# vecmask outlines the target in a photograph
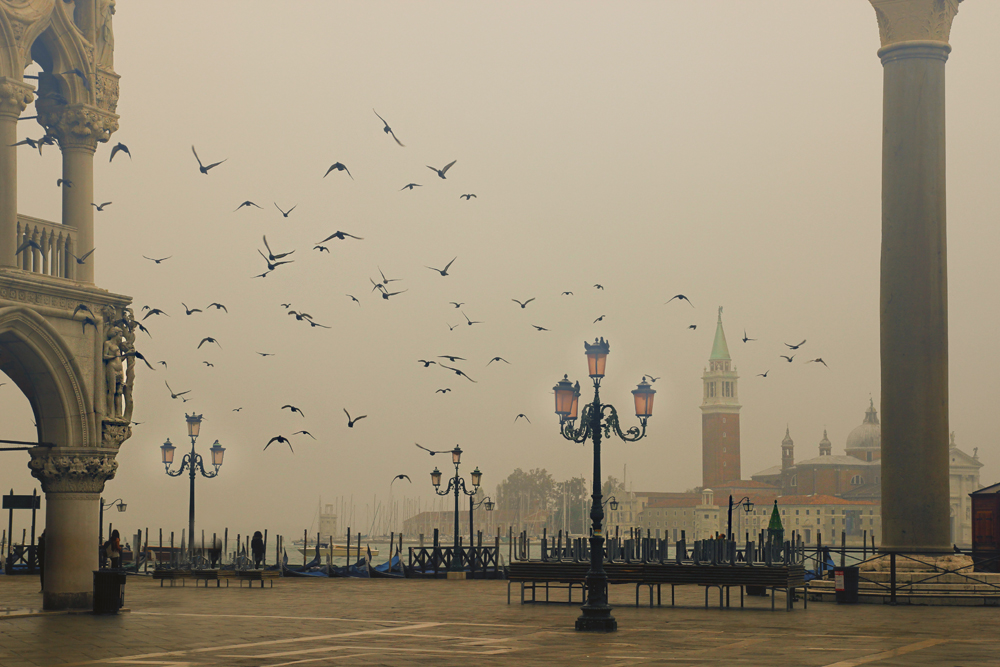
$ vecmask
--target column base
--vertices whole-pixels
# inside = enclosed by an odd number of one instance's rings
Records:
[[[46,611],[55,611],[78,610],[90,611],[93,607],[93,592],[65,593],[57,593],[47,591],[43,593],[43,609]]]
[[[467,573],[463,571],[447,571],[446,576],[447,580],[465,580],[467,577]]]
[[[575,629],[578,631],[589,632],[613,632],[617,631],[617,621],[611,614],[611,607],[606,605],[601,607],[581,607],[583,614],[576,620]]]

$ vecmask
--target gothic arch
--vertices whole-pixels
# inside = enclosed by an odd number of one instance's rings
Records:
[[[59,84],[59,92],[69,104],[82,103],[92,104],[93,83],[86,83],[78,76],[68,73],[77,70],[84,73],[91,79],[94,59],[94,47],[85,37],[75,22],[68,5],[64,3],[56,3],[47,25],[30,46],[31,57],[38,62],[46,73],[53,75]],[[44,86],[40,80],[40,89]]]
[[[87,393],[78,364],[59,334],[44,318],[32,309],[21,306],[0,308],[0,370],[7,374],[28,398],[35,416],[39,441],[67,447],[93,446],[87,415],[92,414],[91,400]]]

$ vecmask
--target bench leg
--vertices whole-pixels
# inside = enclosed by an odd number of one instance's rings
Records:
[[[671,583],[671,607],[675,606],[675,585]]]
[[[773,612],[775,608],[775,604],[774,597],[775,599],[776,590],[775,588],[771,588],[771,594],[772,610]]]
[[[740,607],[743,608],[744,606],[744,588],[741,584],[740,589]]]
[[[507,589],[507,603],[509,606],[510,602],[510,586],[511,582],[512,581],[508,580]]]
[[[791,612],[793,609],[793,604],[794,588],[786,587],[786,611]]]

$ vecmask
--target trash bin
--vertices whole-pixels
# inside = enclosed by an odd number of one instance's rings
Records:
[[[859,568],[852,566],[834,567],[835,593],[835,598],[837,603],[844,604],[858,603],[859,599]]]
[[[126,576],[123,570],[116,569],[94,571],[93,613],[98,614],[117,614],[124,604],[124,588],[126,581]]]

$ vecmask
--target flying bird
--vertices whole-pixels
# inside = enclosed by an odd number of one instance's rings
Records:
[[[460,325],[455,325],[453,326],[446,322],[447,327],[448,325],[449,331],[452,331]]]
[[[470,381],[475,383],[476,381],[474,380],[459,369],[454,368],[446,366],[441,363],[441,367],[453,371],[457,375],[464,377]]]
[[[312,248],[321,252],[325,252],[329,253],[330,251],[328,247],[321,245],[316,245]]]
[[[336,162],[329,167],[327,171],[324,175],[324,179],[331,171],[337,170],[338,171],[344,171],[354,180],[350,172],[344,164],[340,162]]]
[[[412,480],[405,474],[399,474],[395,476],[390,484],[390,486],[397,480],[401,479],[405,479],[412,484]]]
[[[565,291],[560,295],[572,295],[575,294],[571,291]]]
[[[119,152],[123,152],[129,156],[130,160],[132,159],[131,153],[126,145],[120,142],[112,148],[109,160],[109,162],[113,161],[115,155]]]
[[[437,168],[427,165],[428,168],[436,172],[438,176],[442,179],[446,178],[445,174],[458,160],[454,160],[441,169],[437,169]]]
[[[92,248],[92,249],[83,255],[78,257],[72,253],[68,253],[74,258],[79,265],[84,265],[88,257],[95,252],[96,248]]]
[[[224,310],[228,315],[228,310],[224,304],[213,302],[206,307],[209,308],[215,308],[218,310]]]
[[[206,366],[207,367],[214,367],[214,364],[211,363],[207,361],[203,361],[203,362]]]
[[[493,362],[497,362],[501,361],[505,363],[510,364],[510,362],[503,358],[498,356],[497,356],[493,358],[488,362],[487,366],[493,363]]]
[[[538,331],[550,331],[549,329],[535,325],[532,324],[531,326],[535,328]]]
[[[791,350],[796,350],[800,348],[801,346],[805,344],[806,340],[804,339],[803,341],[798,344],[794,345],[789,344],[785,343],[786,346]]]
[[[186,315],[190,316],[190,314],[204,312],[200,309],[194,309],[187,307],[185,303],[182,302],[182,306],[183,306],[186,312]]]
[[[97,317],[93,312],[87,305],[83,304],[78,304],[75,309],[72,316],[74,319],[76,315],[79,311],[84,311],[91,314],[93,316]]]
[[[167,367],[167,362],[165,361],[159,361],[158,364],[163,365],[166,369]]]
[[[695,330],[697,329],[697,325],[695,324],[693,324],[688,327],[691,330]]]
[[[297,204],[292,207],[286,211],[283,210],[274,202],[275,207],[279,210],[284,218],[287,218],[292,211],[297,207]]]
[[[98,212],[103,212],[104,208],[105,207],[112,204],[114,202],[109,201],[103,203],[99,205],[95,203],[92,203],[92,206],[94,206]]]
[[[205,342],[217,344],[221,348],[221,344],[217,340],[212,337],[206,337],[201,340],[198,346],[198,350]]]
[[[344,411],[348,418],[348,427],[353,428],[356,422],[367,417],[367,415],[362,415],[354,419],[353,420],[345,408]]]
[[[164,261],[171,258],[173,256],[170,256],[158,259],[152,258],[145,256],[141,256],[144,258],[148,260],[152,261],[157,264],[159,264]]]
[[[599,290],[603,290],[605,289],[603,285],[597,284],[595,284],[594,287]]]
[[[352,301],[357,303],[359,306],[360,307],[361,306],[360,302],[355,296],[348,294],[346,294]]]
[[[411,182],[401,188],[401,192],[402,190],[406,190],[408,189],[412,191],[414,187],[422,187],[422,185],[420,184],[413,183]]]
[[[381,120],[384,126],[383,129],[384,133],[391,135],[398,145],[402,147],[406,147],[399,140],[394,133],[391,128],[383,118],[373,109],[373,111],[377,117]]]
[[[443,394],[451,391],[451,389],[449,388],[442,388],[444,389],[439,389],[434,393],[441,393]]]
[[[465,361],[466,359],[460,357],[448,355],[439,355],[439,358],[443,358],[447,359],[453,363],[460,360]]]
[[[477,323],[484,323],[480,321],[474,321],[470,320],[466,314],[462,311],[463,316],[466,318],[468,326],[469,325],[470,326]]]
[[[763,377],[766,378],[769,372],[769,370],[761,374],[757,374],[757,376]]]
[[[225,162],[228,158],[218,162],[210,164],[207,166],[203,165],[196,151],[194,146],[192,144],[192,151],[199,165],[199,169],[202,174],[208,174],[209,170]]]
[[[745,329],[744,331],[744,335],[742,339],[744,343],[753,341],[757,341],[757,339],[751,339],[747,337],[747,334]]]
[[[815,359],[809,360],[805,363],[812,363],[814,362],[821,363],[825,366],[828,367],[825,361],[821,358],[817,358]]]
[[[267,276],[272,270],[268,270],[260,274],[258,274],[254,276],[252,276],[252,280],[254,278],[263,278]]]
[[[518,419],[523,418],[530,424],[531,423],[529,418],[527,418],[527,416],[522,413],[516,416],[514,420],[515,424]]]
[[[460,308],[463,304],[464,306],[464,302],[461,303],[457,302],[449,302],[450,304],[455,306],[455,308]]]
[[[519,301],[516,299],[511,299],[512,301],[516,303],[523,309],[531,302],[535,300],[535,298],[533,297],[523,302]]]
[[[332,327],[324,325],[315,322],[310,319],[311,320],[307,320],[308,324],[313,328],[317,327],[329,329]]]
[[[650,383],[655,383],[661,377],[653,377],[652,375],[646,374],[642,376],[644,380],[648,379]]]
[[[241,407],[239,407],[232,410],[234,412],[238,412],[242,410],[243,408]]]
[[[407,290],[403,290],[396,292],[390,293],[384,290],[384,287],[382,293],[382,298],[386,300],[387,300],[392,296],[393,296],[409,291]]]
[[[259,209],[263,208],[250,200],[246,200],[237,207],[237,209],[234,209],[234,212],[239,210],[244,207],[248,207],[253,206]]]
[[[445,276],[449,275],[448,271],[450,267],[454,262],[457,258],[457,256],[447,264],[444,269],[439,269],[424,265],[430,269],[439,272],[441,276]]]
[[[74,68],[74,69],[63,72],[58,75],[72,74],[77,76],[81,79],[86,90],[89,91],[91,90],[90,82],[87,76],[78,68]]]
[[[157,308],[152,308],[142,319],[143,321],[149,317],[155,315],[165,315],[169,317],[169,315],[163,311]]]
[[[339,240],[345,240],[345,237],[349,237],[353,239],[359,240],[363,240],[363,237],[359,237],[340,231],[338,231],[317,243],[317,244],[321,244],[335,238]]]
[[[778,355],[782,358],[785,359],[790,363],[791,363],[796,355],[792,355],[791,357],[784,355]]]
[[[270,248],[266,239],[266,235],[262,236],[264,244],[268,251],[268,260],[274,261],[282,259],[295,252],[294,250],[285,253],[275,254]]]
[[[70,188],[74,186],[71,180],[59,178],[57,181],[57,187],[61,187],[61,186],[65,185],[65,187]]]
[[[96,322],[93,318],[89,317],[85,317],[82,323],[82,332],[85,333],[86,331],[86,327],[88,324],[93,325],[96,331]]]
[[[169,385],[165,380],[165,385],[170,393],[172,399],[176,399],[185,395],[186,394],[190,393],[191,390],[180,392],[175,393],[169,386]],[[164,362],[159,362],[162,363]]]
[[[669,303],[675,299],[679,300],[686,301],[693,307],[694,307],[688,297],[682,294],[679,294],[672,297],[664,304]]]
[[[276,441],[280,443],[283,443],[288,445],[292,453],[294,454],[294,451],[289,440],[281,435],[277,435],[279,436],[272,437],[264,447],[265,452],[269,445]]]
[[[429,365],[438,363],[436,361],[430,360],[431,361],[420,359],[422,360],[418,360],[418,363],[420,363],[424,364],[424,368],[430,367],[429,366]]]
[[[294,432],[293,435],[302,434],[303,434],[307,435],[315,440],[316,438],[309,431],[305,430],[299,430],[301,431]]]
[[[270,272],[275,270],[278,266],[294,262],[294,260],[274,261],[271,260],[258,249],[259,254],[265,259],[268,271],[261,275],[260,277],[264,277]]]
[[[432,456],[439,453],[445,453],[443,454],[451,453],[452,450],[441,450],[439,451],[435,450],[431,450],[416,443],[414,445],[423,450],[428,452]]]
[[[379,271],[382,278],[383,284],[387,285],[390,282],[398,281],[402,279],[388,279],[381,270],[380,267],[377,267]]]
[[[255,352],[258,354],[263,357],[271,356],[275,356],[275,354],[273,353],[267,353]]]
[[[280,409],[289,409],[293,413],[299,413],[304,418],[304,412],[300,409],[298,407],[286,404]]]
[[[607,315],[603,315],[595,319],[593,323],[596,323],[602,321],[606,316]]]
[[[472,198],[477,198],[477,195],[473,193],[468,193],[470,194],[466,194],[460,195],[460,198],[465,200],[468,201]]]

